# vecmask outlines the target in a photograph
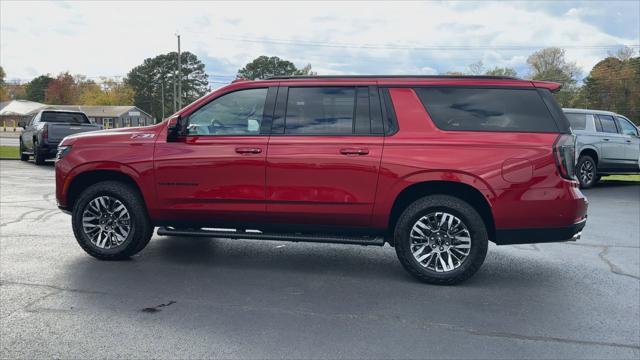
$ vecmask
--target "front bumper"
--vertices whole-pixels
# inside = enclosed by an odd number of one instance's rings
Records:
[[[582,220],[570,226],[555,228],[512,229],[497,229],[494,242],[498,245],[524,244],[535,243],[562,242],[569,241],[575,241],[579,239],[582,231],[586,224],[586,215]]]

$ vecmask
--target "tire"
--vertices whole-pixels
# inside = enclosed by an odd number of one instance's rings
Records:
[[[33,145],[33,149],[34,163],[37,165],[44,165],[46,160],[44,156],[39,148],[37,141],[34,141]]]
[[[456,197],[445,195],[430,195],[417,200],[405,209],[398,220],[394,233],[395,248],[399,260],[406,271],[416,278],[427,283],[439,285],[451,285],[459,283],[469,278],[476,273],[483,263],[486,256],[488,245],[488,235],[486,227],[480,215],[471,205]],[[446,217],[445,228],[449,224],[448,219],[452,219],[453,226],[436,233],[417,225],[418,221],[432,225],[427,220],[442,220],[443,214],[447,214],[461,222],[457,223],[450,217]],[[428,237],[417,240],[412,240],[411,235],[420,235],[414,230],[414,224]],[[452,269],[444,271],[443,263],[449,266],[453,264]],[[461,258],[456,262],[450,254],[454,254]],[[426,256],[426,265],[418,260]],[[452,230],[459,235],[450,237]],[[469,245],[468,250],[465,244],[467,237]],[[457,232],[465,227],[467,231]],[[462,259],[464,250],[468,253]],[[423,243],[417,245],[413,241]],[[441,271],[437,271],[440,264]],[[442,215],[439,219],[437,214]]]
[[[579,159],[576,168],[576,176],[578,179],[581,188],[586,189],[591,188],[599,181],[600,177],[597,173],[597,165],[593,158],[587,155],[582,155]]]
[[[114,181],[106,181],[92,185],[82,192],[73,206],[72,215],[73,232],[78,243],[88,254],[101,260],[121,260],[126,259],[136,254],[146,247],[152,237],[154,228],[149,220],[144,201],[135,189],[125,183]],[[111,208],[114,218],[118,214],[128,213],[128,222],[123,220],[128,226],[128,230],[125,235],[122,231],[117,232],[118,236],[102,236],[105,232],[100,228],[101,224],[105,226],[104,230],[112,229],[115,234],[117,226],[120,230],[127,225],[112,225],[108,223],[103,224],[94,219],[87,222],[83,222],[83,213],[92,219],[94,214],[103,213],[107,215],[108,211],[99,212],[95,211],[97,202],[101,198],[107,204],[111,198]],[[101,234],[93,237],[88,233],[96,234],[95,230]],[[120,205],[124,205],[124,210],[117,211]],[[85,227],[84,223],[91,223],[92,227]],[[84,229],[96,229],[96,225],[101,229],[88,231]],[[117,242],[122,239],[119,243],[114,245],[113,241]]]
[[[19,150],[20,160],[23,161],[27,161],[29,160],[29,156],[28,154],[24,154],[24,146],[22,141],[20,138],[19,143]]]

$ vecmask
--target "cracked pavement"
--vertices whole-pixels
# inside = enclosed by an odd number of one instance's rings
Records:
[[[491,245],[484,265],[475,277],[456,287],[429,286],[415,281],[401,267],[392,248],[219,239],[154,237],[148,247],[130,261],[102,262],[85,255],[73,238],[69,217],[55,207],[53,167],[15,161],[0,161],[0,358],[12,358],[396,358],[639,358],[640,350],[640,185],[618,183],[604,184],[586,191],[590,204],[588,224],[579,242],[495,247]]]

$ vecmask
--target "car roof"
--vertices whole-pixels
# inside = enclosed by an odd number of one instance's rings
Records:
[[[84,112],[75,110],[54,109],[43,109],[39,111],[42,112],[50,112],[69,113],[74,113],[86,115]]]
[[[618,114],[614,112],[602,110],[583,109],[577,108],[563,108],[563,111],[569,113],[574,113],[595,114],[608,115],[624,117],[623,115]]]
[[[335,75],[321,76],[316,75],[312,76],[275,76],[262,80],[235,79],[232,84],[249,86],[293,86],[310,84],[320,86],[342,85],[346,84],[360,86],[372,85],[391,86],[456,86],[460,85],[467,86],[478,86],[483,87],[487,86],[529,88],[533,87],[547,89],[553,92],[557,91],[561,88],[561,84],[554,82],[519,79],[514,77],[501,76],[449,75]]]

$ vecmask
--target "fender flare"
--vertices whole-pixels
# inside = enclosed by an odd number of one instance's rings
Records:
[[[120,173],[130,178],[136,185],[142,196],[148,210],[153,205],[154,197],[153,193],[149,191],[146,187],[141,184],[141,176],[136,170],[125,164],[113,161],[94,161],[81,164],[69,171],[64,182],[62,194],[63,194],[64,198],[68,198],[70,187],[71,185],[78,176],[88,172],[99,171],[112,171]]]

